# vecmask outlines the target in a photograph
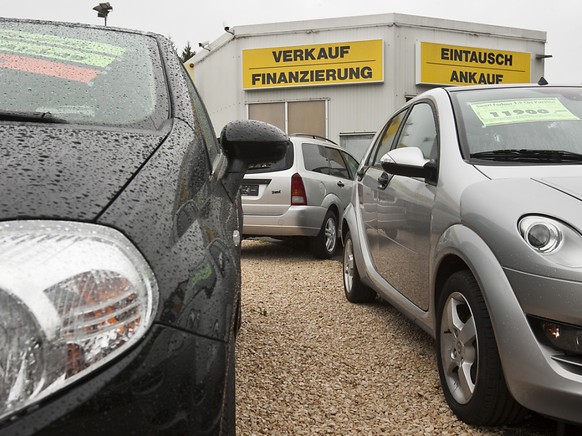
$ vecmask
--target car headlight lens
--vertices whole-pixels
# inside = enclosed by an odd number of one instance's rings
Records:
[[[124,351],[142,337],[151,325],[158,303],[158,291],[153,272],[138,250],[120,233],[110,228],[89,224],[48,221],[20,221],[0,224],[0,418],[20,409],[60,389],[109,361]]]
[[[561,244],[563,237],[558,223],[551,219],[546,217],[536,216],[528,216],[521,219],[519,223],[519,227],[520,233],[527,244],[536,251],[543,253],[549,253],[557,249]]]

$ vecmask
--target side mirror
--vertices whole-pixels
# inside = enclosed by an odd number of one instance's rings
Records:
[[[389,174],[411,177],[418,177],[423,178],[427,181],[433,180],[436,174],[436,166],[434,161],[425,158],[421,150],[416,147],[405,147],[392,150],[384,155],[381,159],[382,168]]]
[[[224,182],[229,192],[236,192],[239,188],[244,174],[250,165],[279,161],[285,154],[291,143],[289,137],[280,129],[270,124],[255,120],[240,120],[228,123],[223,129],[220,136],[220,143],[228,160]]]

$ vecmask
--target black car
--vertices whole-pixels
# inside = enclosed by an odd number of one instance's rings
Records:
[[[235,434],[234,357],[236,328],[240,320],[240,245],[242,221],[239,187],[248,165],[280,159],[289,143],[282,131],[261,122],[235,121],[225,126],[218,141],[203,104],[169,40],[157,34],[77,24],[0,19],[0,434],[143,434]]]

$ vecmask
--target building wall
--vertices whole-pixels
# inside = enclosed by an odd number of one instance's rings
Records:
[[[194,81],[206,104],[218,134],[226,123],[234,119],[247,119],[247,104],[267,102],[326,100],[328,109],[327,120],[327,137],[340,144],[340,136],[352,133],[375,132],[392,112],[410,98],[436,85],[420,85],[416,83],[417,45],[420,41],[488,49],[531,53],[531,81],[536,82],[543,74],[543,60],[536,59],[536,54],[544,54],[546,37],[544,32],[397,14],[378,15],[234,27],[234,35],[227,33],[209,45],[210,51],[202,49],[185,65],[193,72]],[[242,52],[247,49],[296,46],[315,44],[369,40],[383,39],[384,57],[384,81],[380,83],[312,86],[251,90],[243,90],[242,77]]]

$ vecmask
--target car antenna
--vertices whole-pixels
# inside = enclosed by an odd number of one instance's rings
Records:
[[[544,85],[548,85],[548,83],[546,79],[542,76],[538,81],[537,84],[542,86]]]

